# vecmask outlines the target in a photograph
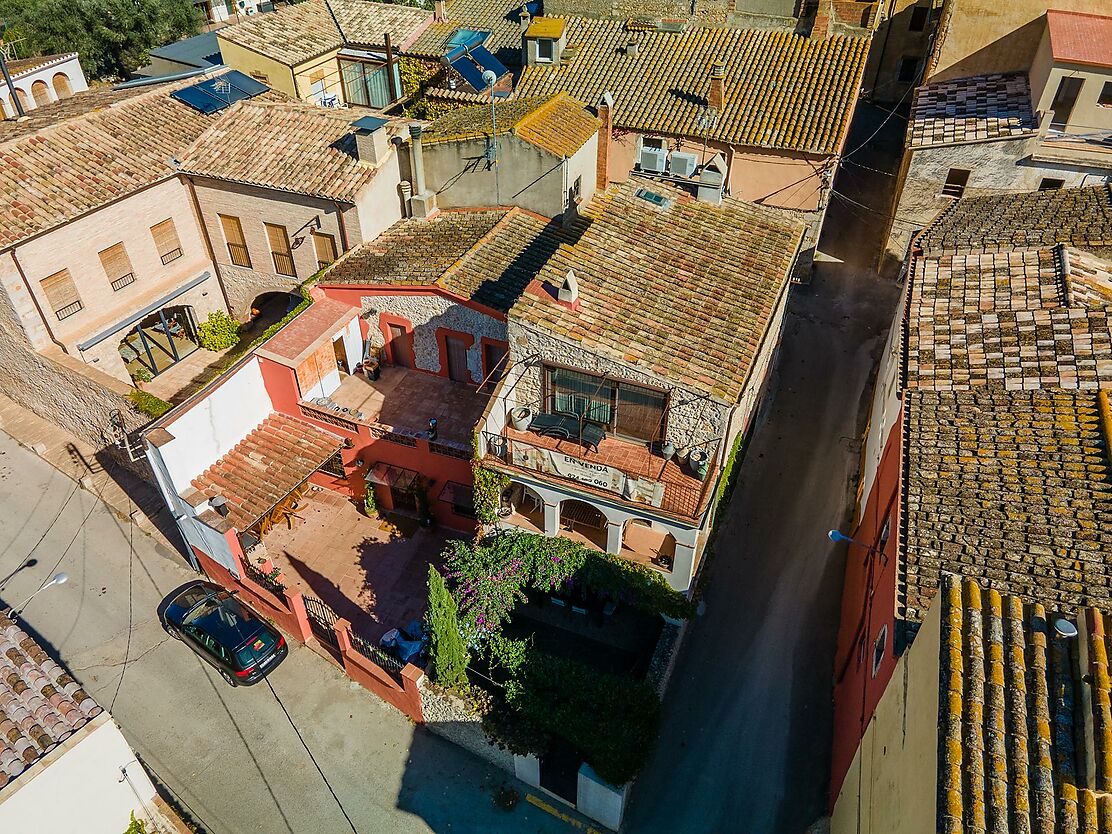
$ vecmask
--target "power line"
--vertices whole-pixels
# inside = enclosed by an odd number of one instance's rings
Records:
[[[135,525],[133,521],[129,526],[128,535],[129,554],[128,571],[128,627],[124,658],[120,674],[115,691],[111,700],[108,711],[112,712],[114,705],[122,687],[130,657],[130,652],[132,640],[134,619],[133,614],[133,570],[136,556],[134,546],[134,531]],[[129,516],[134,507],[129,496]]]
[[[303,746],[345,818],[354,834],[359,834],[353,822],[315,757],[305,741],[300,731],[268,678],[264,678],[267,685],[286,717],[302,745]]]

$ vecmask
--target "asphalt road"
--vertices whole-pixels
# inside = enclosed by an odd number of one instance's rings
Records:
[[[821,248],[828,254],[810,285],[793,287],[780,354],[705,579],[705,614],[690,627],[664,706],[665,725],[652,761],[634,788],[624,830],[631,833],[800,834],[826,813],[832,722],[832,673],[843,576],[844,547],[832,546],[825,533],[846,523],[850,514],[872,375],[896,304],[897,286],[873,273],[891,180],[854,166],[838,177],[835,187],[846,196],[833,201]],[[903,125],[894,120],[882,129],[856,161],[878,170],[894,167]],[[846,144],[853,149],[873,134],[883,116],[866,107]]]
[[[232,689],[182,644],[165,636],[155,615],[163,596],[195,576],[173,555],[62,474],[0,432],[0,578],[31,557],[38,563],[18,573],[0,593],[0,607],[20,602],[57,571],[67,571],[70,582],[44,591],[27,606],[23,619],[48,651],[63,662],[101,705],[109,709],[142,759],[188,806],[210,834],[341,834],[352,830],[268,686]],[[297,645],[269,679],[360,834],[403,832],[568,832],[568,825],[523,802],[511,815],[493,808],[490,790],[507,782],[524,791],[512,778],[411,723],[310,650]]]

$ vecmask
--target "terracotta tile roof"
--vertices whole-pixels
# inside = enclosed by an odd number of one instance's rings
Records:
[[[998,590],[1066,607],[1091,603],[1112,607],[1112,566],[1105,557],[1112,551],[1112,461],[1109,456],[1112,422],[1106,392],[979,390],[972,392],[905,391],[903,493],[897,590],[897,617],[920,622],[944,572],[959,573]]]
[[[1060,62],[1107,67],[1112,67],[1112,16],[1106,16],[1049,9],[1046,14],[1053,60]]]
[[[1112,292],[1101,281],[1112,265],[1092,256],[1062,247],[1047,249],[953,254],[913,257],[909,283],[910,295],[904,323],[904,381],[907,387],[958,390],[987,384],[1010,388],[1093,388],[1112,382]]]
[[[525,293],[510,312],[510,319],[575,342],[588,350],[660,376],[663,380],[702,391],[732,402],[740,395],[750,368],[788,278],[804,227],[782,213],[726,197],[720,207],[698,201],[681,190],[656,181],[637,180],[609,188],[581,209],[581,216],[538,275],[538,283]],[[552,296],[573,269],[580,289],[577,310],[556,302]],[[662,208],[637,195],[641,187],[665,200]]]
[[[362,245],[346,255],[320,279],[322,283],[439,287],[502,312],[508,311],[556,247],[549,220],[520,209],[489,209],[485,210],[446,210],[427,221],[411,219],[399,221],[372,242]]]
[[[55,63],[61,63],[66,60],[77,57],[77,52],[71,53],[62,53],[11,60],[7,62],[7,69],[13,80],[48,65]]]
[[[247,530],[301,484],[340,449],[343,441],[337,436],[279,412],[274,412],[226,454],[191,482],[193,487],[208,498],[220,494],[226,499],[228,509],[227,524],[241,531]]]
[[[967,198],[956,201],[929,224],[917,240],[917,245],[925,252],[1029,248],[1065,243],[1087,248],[1112,247],[1112,186],[1104,184],[1095,186]]]
[[[563,64],[526,66],[517,89],[521,96],[541,96],[562,90],[593,107],[607,90],[616,98],[615,126],[623,129],[702,138],[704,131],[697,125],[700,112],[707,101],[711,63],[720,59],[726,65],[724,108],[707,137],[730,144],[788,149],[827,155],[838,152],[854,107],[870,39],[839,36],[817,41],[786,32],[708,28],[692,28],[679,33],[629,31],[624,21],[567,18],[567,51]],[[624,48],[635,36],[639,46],[635,56],[625,54]]]
[[[930,84],[918,88],[913,102],[907,138],[908,147],[916,148],[984,141],[1037,133],[1038,121],[1033,111],[1028,80],[1025,74],[995,74],[957,79]]]
[[[256,350],[259,355],[295,363],[303,360],[322,339],[330,339],[342,327],[356,317],[358,311],[349,305],[332,299],[317,299]]]
[[[76,681],[45,653],[41,647],[5,614],[0,613],[0,790],[9,784],[29,767],[49,753],[102,712],[102,708],[86,693]]]
[[[18,129],[9,135],[0,127],[0,166],[0,203],[7,208],[0,216],[0,249],[29,236],[54,228],[120,197],[174,175],[167,160],[196,139],[215,120],[168,96],[170,92],[198,81],[193,79],[127,91],[81,94],[43,109],[62,119],[25,136]],[[263,93],[268,99],[279,94]]]
[[[447,52],[447,40],[459,26],[492,33],[484,45],[503,63],[508,66],[520,64],[521,44],[519,14],[525,0],[449,0],[446,10],[446,22],[431,25],[409,48],[410,53],[439,56]]]
[[[351,111],[322,108],[300,102],[259,102],[249,100],[236,103],[178,157],[182,172],[352,203],[360,190],[374,178],[378,169],[358,160],[354,134],[349,123],[353,120]]]
[[[413,7],[359,0],[306,0],[272,13],[255,16],[242,23],[218,30],[218,38],[244,47],[287,66],[294,66],[346,45],[360,46],[383,46],[383,34],[390,32],[393,47],[401,51],[431,23],[432,13]]]
[[[974,582],[947,575],[940,600],[938,789],[936,829],[941,834],[965,832],[1038,832],[1048,834],[1108,834],[1112,830],[1112,740],[1108,668],[1110,617],[1094,606],[1080,611],[1077,606],[989,591]],[[1071,621],[1080,632],[1077,638],[1060,637],[1053,625],[1060,617]]]
[[[597,133],[600,122],[587,108],[563,92],[544,98],[518,98],[495,104],[495,118],[499,136],[512,133],[527,142],[558,157],[570,157]],[[423,135],[425,143],[432,144],[491,136],[491,107],[480,105],[455,109],[433,122]]]

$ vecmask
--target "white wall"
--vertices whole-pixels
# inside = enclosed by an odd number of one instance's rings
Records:
[[[174,491],[179,494],[189,487],[191,481],[240,442],[273,411],[273,405],[266,390],[257,358],[253,356],[248,362],[217,386],[191,408],[162,426],[175,438],[159,447],[159,451]]]
[[[156,791],[120,731],[107,713],[103,713],[75,736],[72,746],[68,742],[28,769],[0,793],[0,832],[11,834],[121,834],[128,828],[132,811],[139,817],[144,817],[143,802],[150,806]],[[121,767],[126,767],[135,791],[127,780],[121,780]]]
[[[76,52],[55,62],[49,63],[31,72],[13,78],[13,86],[24,93],[24,110],[30,112],[38,107],[32,92],[32,84],[40,80],[47,85],[47,92],[51,103],[70,96],[58,95],[58,90],[55,86],[55,76],[64,75],[68,80],[71,94],[86,90],[88,86]],[[8,85],[0,77],[0,107],[6,117],[15,118],[17,113],[9,98],[10,92]]]
[[[371,183],[359,193],[356,199],[360,237],[362,241],[372,241],[393,224],[402,218],[402,205],[399,187],[401,179],[398,154],[392,151],[383,162]],[[351,240],[348,245],[355,246],[357,241]]]

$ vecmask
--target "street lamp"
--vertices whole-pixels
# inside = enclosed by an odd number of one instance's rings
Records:
[[[18,117],[22,118],[26,116],[22,103],[11,79],[3,51],[4,50],[0,49],[0,69],[10,94],[10,97],[15,106]],[[0,41],[2,41],[8,25],[4,22],[0,22]]]
[[[20,615],[28,603],[36,596],[43,591],[53,586],[65,584],[69,579],[68,574],[64,572],[60,572],[45,582],[31,595],[20,604],[9,610],[9,617],[14,618]]]

